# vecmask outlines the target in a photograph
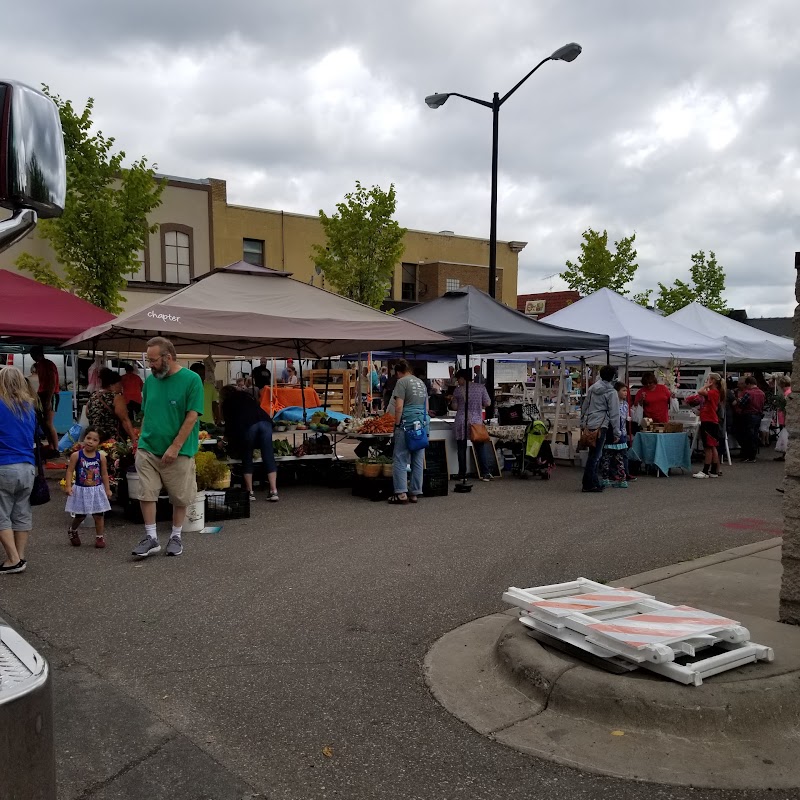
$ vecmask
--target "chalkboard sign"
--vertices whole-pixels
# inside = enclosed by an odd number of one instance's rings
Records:
[[[489,470],[489,472],[493,477],[502,478],[502,472],[500,468],[497,454],[494,443],[495,442],[491,441],[484,445],[484,452]],[[469,449],[472,454],[472,459],[476,474],[480,474],[477,461],[477,456],[474,447]]]
[[[426,474],[431,475],[440,475],[449,476],[450,472],[447,455],[446,441],[442,439],[429,441],[428,446],[425,451],[424,469]]]

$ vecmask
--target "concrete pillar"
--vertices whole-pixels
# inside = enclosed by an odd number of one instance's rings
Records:
[[[800,379],[800,253],[795,253],[795,265],[797,272],[795,293],[798,304],[795,310],[793,325],[795,348],[793,367],[793,391],[787,401],[787,426],[789,430],[789,450],[786,456],[784,487],[784,539],[782,559],[783,567],[783,575],[780,596],[780,621],[790,624],[800,625],[800,387],[794,382]]]

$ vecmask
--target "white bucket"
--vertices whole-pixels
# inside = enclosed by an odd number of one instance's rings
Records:
[[[140,500],[140,479],[137,472],[128,472],[126,475],[129,499],[134,500]]]
[[[188,532],[200,532],[205,526],[205,492],[198,492],[195,501],[187,507],[185,520],[183,527],[183,531]]]

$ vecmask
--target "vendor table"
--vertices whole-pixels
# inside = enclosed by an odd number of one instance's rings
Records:
[[[315,408],[320,407],[322,403],[318,394],[313,388],[307,387],[302,390],[298,387],[292,386],[276,387],[275,392],[275,398],[278,404],[283,407],[303,407],[303,396],[305,396],[305,408]],[[261,407],[269,413],[272,413],[272,388],[268,386],[261,391],[260,400]]]
[[[687,432],[671,433],[655,433],[639,431],[635,436],[632,448],[628,451],[629,458],[657,466],[664,475],[669,476],[669,468],[679,468],[691,472],[691,451]]]

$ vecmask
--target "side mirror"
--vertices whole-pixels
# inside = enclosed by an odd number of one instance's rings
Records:
[[[46,218],[59,217],[63,212],[66,193],[66,168],[63,136],[58,109],[53,101],[37,90],[15,81],[0,80],[0,206],[10,209],[13,213],[10,219],[0,222],[0,251],[23,237],[35,226],[37,217]]]

